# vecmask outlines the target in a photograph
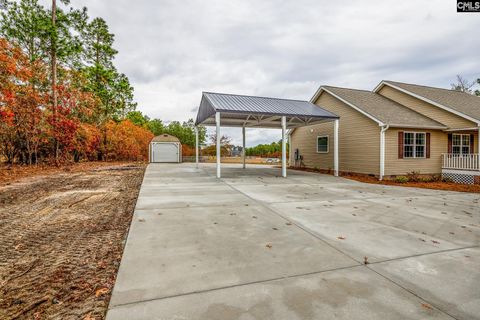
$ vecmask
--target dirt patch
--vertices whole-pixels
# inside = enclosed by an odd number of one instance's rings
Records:
[[[19,174],[9,175],[11,179],[0,188],[0,319],[104,319],[123,250],[124,244],[146,165],[135,163],[129,164],[91,163],[68,168],[53,168],[42,170],[33,170],[33,175],[28,175],[28,167]]]
[[[96,162],[86,162],[67,164],[59,166],[43,165],[35,165],[31,166],[19,165],[12,165],[12,166],[0,163],[0,186],[10,185],[12,183],[23,179],[27,179],[31,180],[34,177],[72,172],[81,172],[93,169],[98,169],[102,167],[108,168],[109,167],[114,167],[119,168],[128,167],[143,166],[143,163],[119,162],[105,162],[100,161]]]
[[[449,182],[436,181],[432,182],[408,182],[402,183],[396,182],[392,180],[384,180],[380,181],[376,178],[371,176],[362,175],[346,174],[341,174],[342,177],[361,182],[375,184],[390,185],[406,187],[411,187],[431,189],[452,191],[465,192],[476,193],[480,193],[480,185],[476,184],[472,185],[460,184]],[[310,172],[327,174],[331,174],[331,172],[318,170],[307,168],[290,168],[290,169]]]

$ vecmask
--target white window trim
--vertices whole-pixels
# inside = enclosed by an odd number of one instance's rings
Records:
[[[318,137],[317,135],[316,142],[316,149],[317,153],[324,154],[330,153],[329,152],[329,146],[330,142],[329,135],[319,135]],[[320,138],[324,138],[326,137],[327,139],[327,151],[319,151],[318,148],[318,139]]]
[[[426,159],[427,147],[427,140],[426,142],[427,136],[427,134],[428,133],[419,131],[420,132],[414,131],[404,131],[403,142],[403,158],[406,159]],[[415,156],[409,157],[405,156],[405,144],[406,146],[405,139],[405,134],[408,133],[413,133],[414,135],[413,141],[414,143],[412,144],[413,148],[413,155]],[[416,145],[417,147],[416,140],[416,134],[424,134],[424,153],[423,157],[417,157],[416,154]]]
[[[460,136],[460,145],[456,145],[459,147],[460,147],[460,153],[456,154],[459,155],[463,155],[472,153],[471,150],[472,150],[471,141],[471,136],[470,134],[466,134],[454,133],[452,135],[452,154],[454,154],[453,151],[454,146],[457,146],[453,143],[454,141],[453,136],[456,135]],[[464,148],[463,140],[463,136],[468,136],[468,142],[469,152],[467,153],[463,153],[463,146]]]

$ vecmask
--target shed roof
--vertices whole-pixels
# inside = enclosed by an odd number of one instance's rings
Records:
[[[345,100],[383,124],[387,124],[393,127],[407,127],[430,128],[434,128],[443,129],[448,128],[444,125],[411,109],[389,99],[379,94],[370,91],[329,86],[322,86],[322,88]]]
[[[168,134],[160,134],[162,135],[155,136],[152,140],[151,142],[180,142],[180,140],[176,137],[172,135]]]
[[[287,127],[291,128],[303,125],[338,119],[338,116],[326,110],[307,101],[240,95],[204,92],[201,101],[196,120],[196,125],[215,125],[215,112],[221,112],[221,125],[238,127],[245,126],[280,127],[280,119],[283,115],[287,117]]]

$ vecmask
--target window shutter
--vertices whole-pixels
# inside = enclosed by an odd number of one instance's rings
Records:
[[[453,153],[452,142],[452,135],[450,132],[448,135],[448,153]]]
[[[474,136],[472,133],[470,136],[470,153],[474,153],[475,148],[474,145],[475,147],[474,140]],[[480,153],[479,151],[478,153]]]
[[[400,131],[399,133],[398,131],[398,157],[399,159],[403,159],[404,145],[404,132]]]
[[[426,134],[426,144],[425,149],[426,147],[425,154],[426,158],[430,158],[430,134],[428,131]]]

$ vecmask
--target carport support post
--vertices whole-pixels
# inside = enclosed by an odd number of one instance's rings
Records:
[[[281,120],[282,128],[282,175],[283,177],[287,177],[286,160],[286,116],[282,116]]]
[[[220,135],[220,113],[216,112],[215,116],[216,126],[216,174],[217,178],[221,178],[221,170],[220,166],[221,164],[220,160],[221,156]]]
[[[338,131],[339,133],[339,120],[337,119],[335,119],[334,124],[334,175],[337,176],[339,175],[339,143],[338,139],[339,141],[338,135],[339,137]]]
[[[242,160],[244,170],[246,167],[246,162],[245,158],[246,154],[245,148],[246,142],[246,128],[244,127],[242,127],[243,142],[242,147]]]
[[[198,132],[198,128],[199,127],[195,126],[195,148],[196,166],[197,170],[199,166],[199,149]]]

